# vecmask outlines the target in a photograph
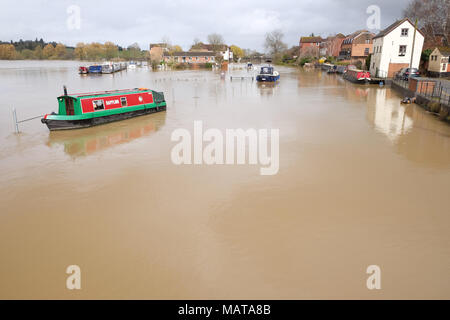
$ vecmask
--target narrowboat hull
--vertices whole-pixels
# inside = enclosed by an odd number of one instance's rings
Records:
[[[131,111],[108,115],[95,117],[87,118],[76,119],[76,116],[70,116],[69,120],[67,116],[49,115],[41,119],[41,122],[47,125],[47,126],[50,131],[63,130],[78,129],[90,127],[105,124],[112,122],[123,120],[135,117],[145,115],[162,111],[166,111],[166,104],[161,102],[158,106]]]
[[[257,75],[256,80],[259,82],[274,82],[280,79],[280,75]]]

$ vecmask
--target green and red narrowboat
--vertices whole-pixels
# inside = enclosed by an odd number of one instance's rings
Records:
[[[58,113],[46,114],[40,121],[47,125],[50,130],[62,130],[69,129],[84,128],[147,114],[166,110],[166,104],[163,92],[158,92],[144,88],[139,88],[77,94],[68,94],[64,86],[64,95],[58,97],[59,108]]]

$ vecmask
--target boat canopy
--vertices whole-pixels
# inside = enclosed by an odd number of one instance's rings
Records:
[[[261,67],[260,75],[261,74],[273,74],[273,67],[269,67],[265,66],[266,67]]]

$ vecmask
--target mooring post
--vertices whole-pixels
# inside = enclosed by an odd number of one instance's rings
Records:
[[[16,109],[14,107],[13,110],[13,116],[15,131],[18,135],[19,132],[19,129],[17,119]]]

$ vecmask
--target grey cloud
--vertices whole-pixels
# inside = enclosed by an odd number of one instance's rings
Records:
[[[170,38],[172,43],[180,45],[187,50],[195,37],[205,41],[208,34],[214,32],[222,34],[228,44],[235,44],[245,48],[252,48],[262,51],[265,33],[275,28],[282,29],[285,34],[285,40],[290,46],[297,45],[300,36],[312,33],[323,36],[340,32],[347,34],[359,29],[366,28],[366,21],[368,17],[366,10],[369,5],[379,5],[381,12],[381,27],[385,27],[401,16],[404,8],[410,0],[373,0],[369,1],[355,0],[308,0],[304,1],[284,0],[213,1],[199,0],[139,1],[135,0],[121,1],[64,0],[60,1],[33,0],[2,1],[0,16],[0,40],[10,40],[42,38],[56,41],[75,46],[76,42],[111,41],[123,46],[138,42],[142,48],[147,48],[149,43],[159,41],[165,36]],[[81,10],[81,30],[70,30],[65,26],[68,15],[66,11],[70,5],[78,5]]]

